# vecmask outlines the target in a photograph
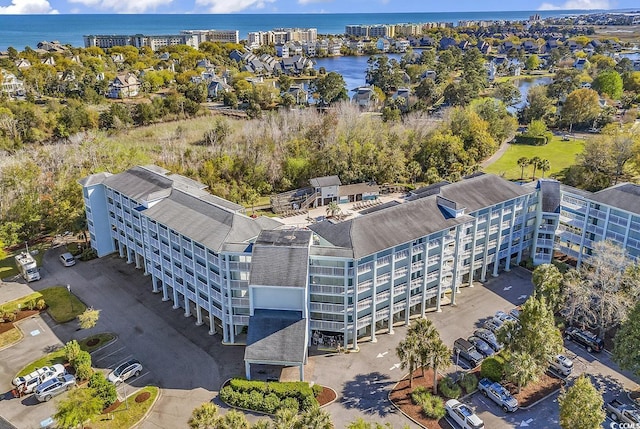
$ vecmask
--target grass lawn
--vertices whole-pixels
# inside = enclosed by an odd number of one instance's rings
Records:
[[[11,345],[19,341],[23,337],[21,332],[18,328],[14,328],[8,331],[0,334],[0,349],[7,346]]]
[[[21,309],[28,308],[28,305],[31,301],[34,304],[44,296],[39,292],[35,292],[15,300],[2,304],[0,307],[3,311],[8,312],[13,312],[17,311],[19,305]]]
[[[521,169],[517,164],[517,160],[522,157],[531,158],[537,156],[540,158],[549,160],[551,169],[545,173],[545,177],[549,177],[554,175],[574,164],[576,155],[582,152],[584,147],[584,142],[580,140],[562,141],[559,136],[554,136],[547,145],[542,146],[538,146],[518,144],[510,144],[508,148],[502,157],[489,166],[483,169],[484,172],[503,176],[506,180],[520,180],[521,174]],[[524,180],[529,181],[533,172],[532,165],[524,168]],[[542,177],[542,172],[537,169],[536,174],[537,179]]]
[[[111,413],[108,415],[102,415],[92,418],[89,426],[93,429],[113,429],[130,428],[137,424],[145,415],[150,408],[154,405],[159,393],[159,388],[154,386],[148,386],[128,396],[127,403],[123,403]],[[136,403],[135,398],[143,392],[149,392],[151,396],[145,401],[141,403]],[[109,419],[112,415],[113,420]]]
[[[2,279],[15,276],[19,274],[14,257],[21,252],[25,250],[23,247],[18,250],[11,253],[4,259],[0,260],[0,279]],[[37,254],[33,255],[37,262],[37,266],[42,266],[42,260],[44,255],[44,251],[48,248],[49,245],[44,243],[35,245],[29,247],[30,252],[37,250]]]
[[[66,287],[62,286],[57,286],[44,289],[41,292],[48,307],[48,312],[55,321],[59,323],[64,323],[74,319],[86,310],[86,305],[81,301],[72,293],[70,294]]]
[[[63,347],[58,350],[50,353],[31,363],[21,370],[16,376],[22,376],[28,374],[38,368],[45,366],[50,366],[56,364],[64,364],[66,360],[64,351]]]
[[[114,334],[108,333],[102,333],[90,336],[79,341],[78,342],[82,350],[84,350],[90,353],[99,348],[112,341],[116,338]],[[97,342],[93,344],[95,339]],[[93,345],[89,345],[90,342]]]

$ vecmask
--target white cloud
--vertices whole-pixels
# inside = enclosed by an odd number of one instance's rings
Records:
[[[329,3],[334,1],[332,0],[298,0],[298,3],[302,5],[317,3]]]
[[[201,0],[196,0],[196,5],[206,7],[208,12],[211,13],[223,14],[239,12],[250,8],[255,9],[263,9],[267,3],[274,3],[276,0]]]
[[[0,6],[0,14],[56,14],[59,12],[52,8],[48,0],[13,0],[9,6]]]
[[[88,7],[96,8],[101,10],[112,11],[118,13],[142,13],[152,11],[161,6],[169,5],[174,0],[130,0],[132,1],[122,0],[69,0],[70,3],[76,3],[84,5]]]
[[[600,9],[610,9],[614,6],[610,0],[568,0],[561,4],[544,3],[537,9],[542,10],[577,10]]]

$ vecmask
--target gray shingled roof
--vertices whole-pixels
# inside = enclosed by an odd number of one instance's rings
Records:
[[[560,213],[560,186],[559,182],[551,180],[540,180],[538,183],[541,192],[542,202],[542,211],[548,213]]]
[[[591,199],[595,201],[633,213],[640,214],[640,185],[637,185],[629,183],[624,183],[602,190],[592,194]]]
[[[103,172],[101,173],[97,173],[86,177],[79,180],[78,183],[84,187],[86,187],[102,183],[104,182],[106,178],[110,177],[112,174],[107,172]]]
[[[336,176],[332,176],[327,176],[315,178],[310,179],[310,182],[311,186],[316,187],[325,187],[330,186],[341,185],[340,179]]]
[[[241,243],[258,236],[262,227],[254,220],[248,217],[202,200],[199,198],[174,188],[169,197],[163,200],[144,211],[145,215],[204,245],[210,249],[219,252],[225,242]]]
[[[120,192],[139,202],[142,201],[149,201],[169,195],[172,187],[173,181],[165,176],[155,173],[144,167],[137,166],[121,173],[107,177],[102,182],[111,188]]]
[[[450,228],[458,224],[474,221],[472,216],[464,215],[454,218],[450,216],[439,207],[436,201],[436,195],[432,195],[342,222],[335,224],[326,221],[308,226],[315,233],[335,246],[353,249],[353,257],[360,258],[393,246],[412,241],[419,237]],[[526,189],[493,175],[481,175],[441,187],[439,195],[453,201],[460,207],[465,207],[465,213],[470,213],[495,204],[535,192],[535,189]]]
[[[308,282],[308,270],[309,248],[312,235],[311,231],[305,230],[281,230],[277,231],[263,231],[257,239],[253,247],[249,284],[254,285],[292,287],[305,288]]]
[[[307,346],[306,341],[306,331],[307,327],[306,320],[302,318],[302,312],[278,310],[262,310],[255,310],[254,315],[250,317],[244,359],[252,363],[289,364],[304,364]]]

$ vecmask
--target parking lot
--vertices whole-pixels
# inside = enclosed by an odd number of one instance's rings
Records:
[[[47,318],[30,320],[42,328],[37,336],[26,335],[20,344],[0,352],[0,382],[4,387],[20,368],[41,355],[49,347],[58,346],[72,338],[82,338],[94,333],[111,332],[117,335],[117,340],[92,354],[94,367],[107,373],[120,363],[132,358],[139,359],[144,368],[139,377],[130,379],[118,388],[118,395],[130,394],[136,388],[151,384],[162,387],[160,399],[141,427],[146,428],[163,428],[184,427],[193,408],[216,397],[216,393],[226,378],[244,375],[243,346],[222,346],[220,335],[208,336],[208,326],[196,326],[194,317],[184,317],[182,309],[172,309],[170,302],[161,302],[161,296],[151,293],[151,280],[116,255],[66,268],[56,259],[61,251],[54,249],[46,255],[41,280],[30,285],[6,283],[1,288],[24,288],[25,294],[32,288],[36,290],[55,285],[70,285],[72,291],[88,305],[102,310],[97,327],[79,332],[74,322],[59,326]],[[377,343],[360,341],[358,351],[347,354],[321,353],[311,356],[305,368],[305,380],[329,386],[338,392],[338,400],[327,407],[337,428],[342,427],[360,417],[369,421],[388,422],[398,429],[407,424],[412,428],[418,427],[395,409],[386,398],[396,382],[404,376],[394,350],[406,332],[406,327],[398,326],[392,334],[377,335]],[[469,336],[498,310],[507,311],[523,303],[532,291],[529,272],[515,267],[511,272],[492,278],[487,283],[464,288],[456,298],[457,306],[445,306],[440,313],[432,312],[427,315],[438,329],[444,342],[451,348],[456,338]],[[463,400],[474,407],[487,428],[509,428],[516,427],[557,428],[558,409],[555,396],[529,409],[506,415],[493,403],[477,394]],[[604,390],[606,401],[611,400],[623,390],[637,387],[632,379],[616,372],[607,354],[591,355],[574,344],[568,344],[568,351],[576,355],[575,375],[580,371],[589,372]],[[0,401],[0,414],[19,428],[37,428],[42,420],[53,414],[56,400],[46,404],[32,405],[14,400]],[[456,371],[454,359],[446,372]],[[23,330],[31,332],[34,326],[28,325]],[[259,417],[251,415],[248,420],[254,421]]]

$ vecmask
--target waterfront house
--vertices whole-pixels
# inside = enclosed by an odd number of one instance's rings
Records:
[[[372,86],[362,86],[355,89],[355,93],[351,100],[362,109],[368,109],[373,107],[375,103],[375,94],[374,90]]]
[[[376,43],[376,49],[377,49],[382,52],[387,52],[391,49],[391,45],[390,41],[385,38],[379,38]]]
[[[208,98],[216,98],[224,93],[232,91],[232,87],[227,84],[223,79],[214,77],[209,83],[207,87]]]
[[[0,80],[2,84],[2,93],[6,94],[11,97],[20,96],[25,95],[24,82],[18,79],[15,75],[5,70],[0,70]]]
[[[19,69],[25,69],[31,67],[31,64],[29,60],[22,58],[15,61],[15,66]]]

